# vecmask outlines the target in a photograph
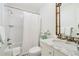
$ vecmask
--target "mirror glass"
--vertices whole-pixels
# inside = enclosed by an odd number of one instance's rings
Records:
[[[61,7],[60,8],[60,27],[61,33],[60,31],[61,35],[61,38],[64,38],[71,41],[76,41],[74,40],[79,38],[79,3],[62,3]]]
[[[61,21],[60,19],[61,24],[60,22],[61,26],[61,34],[65,36],[77,37],[79,34],[78,35],[79,31],[79,4],[77,3],[62,3],[60,10],[61,15],[60,13],[61,17],[60,15]]]

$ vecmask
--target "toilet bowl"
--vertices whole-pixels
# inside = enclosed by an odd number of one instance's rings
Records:
[[[31,56],[41,56],[41,48],[39,47],[34,47],[30,49],[28,55]]]

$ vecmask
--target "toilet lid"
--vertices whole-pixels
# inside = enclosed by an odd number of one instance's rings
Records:
[[[41,48],[39,47],[34,47],[30,49],[29,52],[30,53],[36,53],[41,51]]]

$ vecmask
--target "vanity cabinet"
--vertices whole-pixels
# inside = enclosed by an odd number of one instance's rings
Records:
[[[43,43],[40,44],[42,51],[41,52],[42,56],[53,56],[53,49],[49,46]]]
[[[49,45],[48,45],[45,43],[40,42],[42,43],[40,43],[41,49],[41,55],[44,56],[66,56],[66,55],[58,50],[55,49]]]

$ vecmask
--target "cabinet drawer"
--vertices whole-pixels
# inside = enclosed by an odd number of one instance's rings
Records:
[[[54,50],[54,56],[67,56],[65,54],[57,50]]]

